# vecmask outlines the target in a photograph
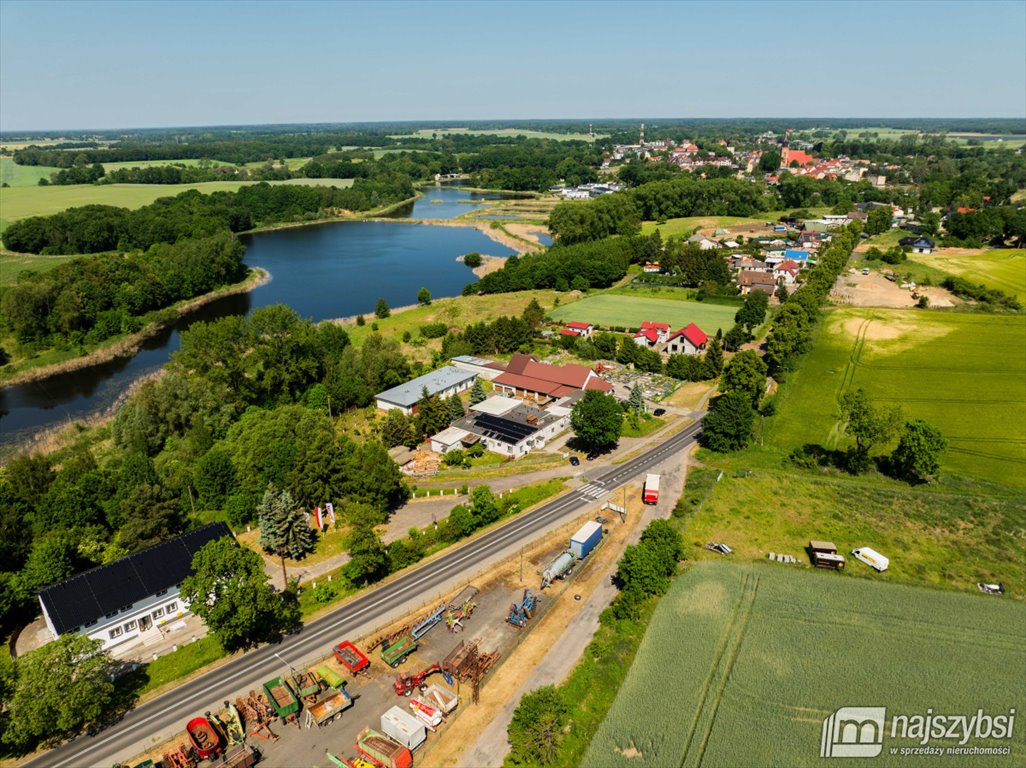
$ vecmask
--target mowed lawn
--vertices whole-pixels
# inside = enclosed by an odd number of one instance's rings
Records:
[[[778,415],[767,421],[766,442],[786,453],[809,442],[835,449],[849,444],[838,431],[838,399],[844,391],[861,387],[880,405],[901,407],[905,419],[922,418],[940,428],[951,444],[941,459],[942,471],[988,480],[1020,489],[1026,487],[1026,388],[1026,316],[948,313],[881,309],[847,308],[830,311],[819,330],[813,347],[782,389],[778,402]],[[879,453],[892,449],[881,445]]]
[[[1026,249],[1000,249],[984,251],[978,254],[948,253],[942,248],[939,252],[932,254],[910,254],[910,260],[986,286],[1000,290],[1009,295],[1018,297],[1022,301],[1026,301]]]
[[[61,169],[55,167],[39,166],[27,166],[16,164],[12,157],[0,157],[0,184],[6,184],[10,187],[36,187],[41,178],[49,178],[51,174]]]
[[[159,198],[174,196],[185,191],[194,189],[206,194],[218,191],[237,191],[240,187],[256,182],[207,182],[194,184],[164,185],[128,184],[94,185],[26,186],[0,189],[0,230],[18,220],[32,216],[49,215],[73,207],[94,204],[107,205],[134,209],[150,204]],[[267,182],[271,184],[297,184],[325,186],[350,187],[353,179],[295,179],[287,181]]]
[[[674,331],[693,322],[711,337],[719,328],[725,332],[733,326],[737,307],[681,300],[645,298],[611,294],[600,294],[558,307],[547,314],[555,320],[562,322],[581,321],[609,327],[637,328],[645,321],[668,323]]]
[[[882,584],[795,566],[713,562],[691,565],[660,602],[626,678],[581,764],[596,768],[696,766],[733,768],[745,765],[823,766],[820,754],[823,719],[844,706],[886,707],[882,754],[869,761],[875,766],[907,766],[916,758],[892,753],[891,749],[920,746],[920,739],[890,735],[894,715],[976,715],[979,708],[991,716],[1022,712],[1026,701],[1019,674],[1026,664],[1026,607],[1022,603],[980,595],[960,595],[920,588]],[[1026,760],[1026,744],[1016,721],[1011,739],[971,739],[966,745],[1010,748],[1008,755],[984,755],[942,759],[938,764],[965,766],[1019,766]],[[930,746],[958,746],[959,740],[933,739]]]

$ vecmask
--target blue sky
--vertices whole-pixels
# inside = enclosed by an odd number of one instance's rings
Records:
[[[0,130],[142,127],[256,123],[619,117],[848,116],[1026,116],[1026,2],[661,2],[327,2],[61,2],[0,0]]]

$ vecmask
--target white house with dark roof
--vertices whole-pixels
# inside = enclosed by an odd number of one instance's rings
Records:
[[[162,626],[178,621],[189,612],[189,606],[179,595],[182,581],[191,574],[192,557],[207,543],[228,536],[234,538],[225,522],[212,523],[172,539],[95,568],[43,589],[38,595],[46,625],[53,636],[77,633],[102,641],[104,650],[160,635]]]

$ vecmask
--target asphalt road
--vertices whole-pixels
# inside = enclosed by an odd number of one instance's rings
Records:
[[[277,644],[263,646],[135,708],[120,721],[94,736],[81,736],[25,764],[34,768],[80,768],[87,765],[108,768],[119,760],[131,759],[140,741],[148,735],[181,724],[240,691],[255,687],[281,672],[283,661],[296,662],[319,652],[327,655],[332,645],[349,635],[359,626],[379,618],[404,601],[448,585],[498,553],[549,528],[578,509],[596,502],[595,494],[587,495],[579,488],[505,524],[392,581],[372,589]],[[695,440],[702,423],[698,422],[627,462],[584,476],[589,484],[610,492]]]

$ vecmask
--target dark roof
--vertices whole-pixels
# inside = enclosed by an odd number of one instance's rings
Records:
[[[148,548],[85,572],[41,590],[38,596],[57,633],[63,634],[179,584],[190,574],[193,556],[208,542],[233,534],[224,522],[209,524],[168,541]]]

